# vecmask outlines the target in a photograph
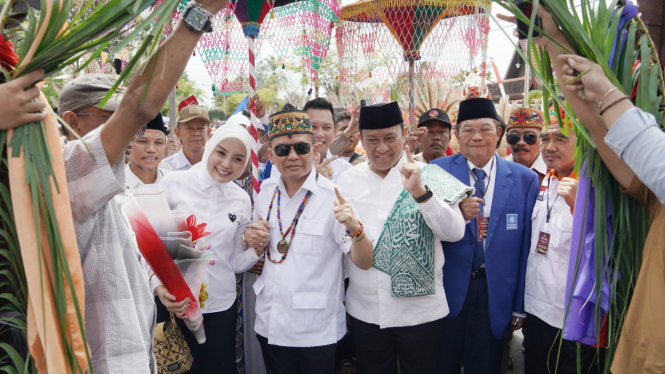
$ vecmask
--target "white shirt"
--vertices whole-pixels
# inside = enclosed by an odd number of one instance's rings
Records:
[[[336,182],[339,178],[346,170],[350,169],[354,166],[346,160],[342,159],[343,158],[338,158],[329,164],[333,171],[333,177],[332,181]],[[270,178],[280,178],[281,174],[275,165],[272,166]],[[326,157],[320,162],[322,163],[329,158],[334,157],[328,149]]]
[[[131,170],[129,162],[125,167],[125,187],[129,189],[141,187],[147,185],[142,182],[140,178]],[[163,178],[166,174],[170,172],[169,170],[166,170],[159,168],[157,170],[157,178],[153,184],[160,184]]]
[[[457,204],[451,207],[434,196],[425,203],[418,205],[425,220],[438,240],[435,240],[435,262],[436,276],[435,294],[425,296],[398,298],[392,297],[391,276],[373,267],[366,271],[360,269],[347,259],[345,264],[350,283],[346,296],[347,313],[364,322],[378,325],[382,328],[411,326],[426,323],[445,317],[449,311],[443,285],[443,274],[444,256],[440,240],[454,242],[462,239],[465,231],[465,222]],[[375,245],[392,208],[403,189],[402,179],[399,169],[406,159],[405,154],[383,179],[371,170],[369,163],[358,164],[348,171],[340,178],[338,185],[349,193],[362,217],[365,230]],[[427,164],[417,163],[421,168]]]
[[[184,154],[182,147],[180,151],[174,154],[163,160],[163,162],[167,164],[171,167],[172,171],[182,171],[189,170],[193,166]]]
[[[284,233],[288,229],[308,190],[313,191],[296,226],[296,232],[285,260],[277,265],[266,258],[262,274],[253,287],[257,295],[255,333],[267,338],[269,344],[292,347],[314,347],[337,343],[346,333],[346,312],[342,301],[343,289],[343,259],[350,250],[352,243],[346,236],[346,229],[334,217],[335,183],[322,176],[316,181],[314,168],[299,191],[289,198],[282,178],[265,180],[255,201],[254,219],[258,220],[259,213],[265,220],[276,186],[281,190],[281,220]],[[276,196],[270,216],[270,250],[272,259],[278,261],[282,256],[276,249],[277,243],[282,239],[277,218],[277,198]],[[290,233],[285,240],[290,242]]]
[[[529,168],[539,174],[543,175],[547,174],[548,170],[547,166],[545,163],[541,152],[539,152],[538,156],[536,159]],[[504,158],[504,160],[512,162],[516,162],[514,160],[513,154],[510,154]]]
[[[566,286],[571,242],[573,217],[571,210],[563,198],[555,192],[559,181],[556,177],[543,179],[542,187],[547,187],[551,180],[550,188],[541,191],[534,207],[532,215],[532,229],[530,253],[528,258],[525,282],[525,311],[536,316],[552,326],[561,329],[563,325],[564,319]],[[537,248],[541,231],[550,234],[548,248],[545,255],[537,252]],[[548,192],[551,211],[549,222],[547,222],[548,201],[547,196]]]
[[[242,239],[242,235],[251,220],[251,205],[249,197],[246,192],[232,182],[219,184],[215,184],[205,175],[207,171],[203,168],[195,168],[187,171],[169,173],[161,182],[170,208],[184,211],[188,215],[195,215],[198,223],[208,223],[205,231],[213,233],[201,239],[212,246],[212,259],[216,264],[207,266],[203,281],[207,286],[208,299],[202,308],[203,314],[223,311],[234,305],[236,294],[235,274],[244,272],[253,266],[257,260],[253,250],[247,250]],[[156,277],[152,277],[153,287]]]
[[[485,194],[483,200],[483,216],[488,217],[490,216],[496,176],[496,168],[497,170],[496,160],[497,154],[481,169],[486,173],[484,180],[484,186]],[[469,175],[471,186],[478,190],[478,188],[475,183],[475,175],[472,170],[477,167],[471,161],[467,160],[467,163],[470,170]]]

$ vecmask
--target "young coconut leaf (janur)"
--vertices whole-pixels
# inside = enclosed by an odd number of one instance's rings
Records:
[[[609,3],[603,0],[534,0],[532,17],[528,17],[514,6],[514,0],[494,1],[498,5],[530,25],[527,45],[532,45],[532,34],[534,30],[541,33],[564,52],[581,55],[599,64],[613,83],[629,96],[637,82],[637,95],[634,101],[635,105],[645,111],[654,114],[662,128],[665,121],[663,96],[665,92],[662,71],[654,45],[640,17],[634,17],[621,30],[617,27],[625,3],[616,0]],[[642,260],[641,256],[649,224],[649,219],[645,209],[634,200],[620,191],[618,183],[604,164],[585,128],[581,125],[571,110],[556,95],[557,82],[553,76],[548,53],[542,50],[539,66],[532,66],[533,75],[542,82],[543,98],[551,97],[556,106],[562,107],[567,117],[572,123],[577,135],[576,171],[586,162],[587,175],[594,186],[594,196],[586,196],[584,215],[594,215],[594,233],[595,289],[590,297],[601,301],[602,285],[606,280],[610,286],[610,306],[607,316],[607,336],[604,372],[609,374],[611,365],[637,279]],[[539,3],[546,6],[574,50],[567,51],[542,30],[535,26],[533,20]],[[597,338],[601,330],[602,310],[597,302],[595,312],[597,324],[595,328]],[[574,263],[572,258],[568,266],[573,266],[577,278],[580,261],[579,256]],[[611,227],[605,224],[608,212],[606,200],[611,212]],[[517,52],[527,61],[532,61],[525,53],[516,47]],[[590,199],[597,202],[592,212],[587,205]],[[580,364],[580,353],[578,344],[578,372],[582,371]],[[608,61],[613,52],[615,57],[610,67]],[[621,38],[627,34],[626,41],[622,43]],[[558,357],[560,352],[551,352]],[[640,61],[633,70],[636,60]],[[579,246],[583,243],[572,243]]]
[[[5,300],[3,309],[15,311],[24,317],[3,314],[0,320],[25,336],[26,332],[25,318],[28,298],[24,268],[13,216],[14,209],[29,209],[34,212],[37,244],[40,259],[47,256],[52,260],[49,267],[44,269],[39,262],[39,271],[42,281],[42,295],[51,294],[55,304],[54,308],[59,324],[59,338],[63,344],[66,364],[70,373],[81,373],[85,372],[77,360],[73,347],[70,341],[67,326],[73,323],[80,328],[87,358],[88,372],[92,372],[90,353],[85,342],[84,322],[65,253],[53,202],[53,196],[60,194],[59,186],[67,181],[56,180],[52,164],[53,160],[42,123],[25,124],[16,128],[7,148],[7,131],[0,131],[0,155],[6,150],[6,157],[18,157],[23,152],[25,160],[26,183],[29,187],[32,203],[32,207],[12,207],[8,185],[0,184],[0,246],[0,276],[4,281],[0,286],[10,290],[0,295]],[[41,0],[41,8],[39,12],[30,9],[27,23],[19,32],[22,42],[18,51],[19,62],[11,74],[13,79],[36,69],[45,69],[44,78],[57,74],[89,52],[95,59],[113,39],[124,38],[122,43],[128,44],[142,34],[124,30],[125,25],[143,15],[142,19],[151,21],[138,23],[140,31],[149,30],[148,37],[138,49],[138,53],[128,62],[129,69],[121,75],[118,84],[127,79],[139,60],[146,58],[146,51],[153,52],[156,46],[155,41],[180,0],[166,0],[153,10],[148,10],[158,0],[109,0],[102,3],[90,0],[75,13],[70,15],[74,0]],[[37,373],[31,356],[24,360],[9,346],[0,345],[0,350],[5,353],[0,359],[0,371],[12,373]],[[71,293],[77,321],[68,321],[66,292]],[[4,15],[15,1],[6,0],[0,13]],[[51,253],[42,253],[42,236],[48,240],[45,246]],[[51,287],[45,287],[43,281],[47,276],[52,279]],[[0,169],[7,167],[7,161],[4,157],[0,162]],[[77,73],[87,65],[88,61],[78,65]],[[45,236],[40,235],[40,228],[45,232]],[[36,309],[44,306],[32,304]],[[4,23],[4,19],[0,19],[0,25]]]

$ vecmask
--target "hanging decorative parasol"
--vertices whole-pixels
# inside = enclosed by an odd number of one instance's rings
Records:
[[[486,0],[363,0],[342,9],[341,21],[337,29],[338,50],[340,61],[341,98],[345,105],[354,105],[351,101],[353,91],[363,91],[365,97],[379,98],[387,96],[380,88],[402,78],[408,69],[408,83],[409,125],[414,126],[414,87],[416,75],[425,80],[451,78],[457,74],[468,60],[468,37],[483,39],[489,29],[481,26],[487,23],[481,2],[489,7],[491,2]],[[473,33],[469,32],[469,25],[475,28]],[[450,88],[451,84],[441,85]]]

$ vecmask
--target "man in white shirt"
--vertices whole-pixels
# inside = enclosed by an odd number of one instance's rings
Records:
[[[460,200],[472,194],[472,190],[439,168],[413,161],[408,148],[404,149],[406,132],[401,111],[396,102],[361,107],[359,118],[360,134],[368,156],[367,162],[355,166],[340,177],[338,184],[347,191],[362,213],[363,223],[374,244],[374,266],[365,272],[347,260],[346,269],[349,279],[346,304],[358,357],[358,370],[364,374],[383,373],[396,373],[399,369],[402,374],[436,373],[437,368],[442,320],[448,313],[442,270],[444,262],[441,241],[457,241],[463,237],[465,224],[458,206]]]
[[[63,118],[84,140],[69,140],[63,152],[74,224],[85,282],[85,321],[87,342],[91,353],[92,372],[109,374],[145,374],[157,372],[154,357],[155,306],[145,273],[140,264],[130,229],[126,227],[122,212],[114,197],[124,191],[124,149],[140,129],[159,112],[184,69],[202,34],[192,30],[180,23],[145,65],[164,67],[158,79],[150,79],[148,74],[134,76],[124,95],[114,95],[104,106],[100,105],[107,92],[113,87],[114,81],[106,74],[86,74],[68,82],[60,93],[59,110]],[[227,5],[227,1],[198,0],[197,4],[214,14]]]
[[[266,251],[266,259],[261,276],[253,286],[257,296],[255,330],[260,343],[267,372],[271,374],[325,373],[333,374],[335,369],[335,355],[337,343],[346,333],[346,317],[342,299],[343,271],[343,259],[347,258],[359,268],[367,269],[371,266],[373,258],[371,241],[366,234],[362,225],[355,217],[352,202],[347,202],[333,182],[321,176],[313,166],[314,156],[318,151],[306,112],[287,109],[270,116],[270,159],[282,175],[278,178],[273,177],[264,181],[255,201],[254,221],[243,236],[249,246],[257,248],[259,253]]]
[[[205,149],[205,145],[211,134],[211,122],[207,110],[199,105],[192,104],[184,107],[179,111],[176,121],[177,125],[173,130],[180,142],[182,146],[179,152],[165,159],[164,162],[171,166],[172,171],[177,171],[188,170],[202,159]]]
[[[540,184],[548,170],[541,153],[541,142],[539,137],[545,123],[543,112],[539,110],[530,108],[517,108],[512,111],[506,127],[506,138],[511,154],[505,157],[505,161],[512,161],[522,165],[532,170],[538,174]]]
[[[593,364],[597,350],[588,345],[567,340],[561,341],[565,310],[565,301],[573,219],[572,211],[575,203],[577,188],[576,173],[574,172],[576,135],[571,127],[565,136],[555,114],[550,116],[551,124],[540,136],[543,157],[550,171],[543,180],[532,215],[532,225],[531,246],[527,265],[525,295],[525,309],[527,316],[524,325],[525,347],[525,374],[533,374],[555,372],[566,374],[577,374],[577,345],[581,344],[581,358],[582,372],[598,372],[597,361]]]
[[[319,147],[319,152],[321,163],[322,163],[332,158],[329,164],[330,171],[333,181],[337,181],[344,172],[353,166],[347,161],[331,154],[329,147],[335,135],[334,108],[330,102],[322,98],[317,98],[307,102],[303,108],[307,113],[310,119],[315,137],[316,143]],[[322,174],[327,174],[323,170]]]
[[[160,163],[164,158],[167,144],[166,128],[160,113],[156,117],[147,124],[145,130],[139,132],[132,142],[132,149],[129,162],[125,168],[125,176],[126,188],[131,189],[152,184],[159,184],[164,175],[170,171],[158,168]]]

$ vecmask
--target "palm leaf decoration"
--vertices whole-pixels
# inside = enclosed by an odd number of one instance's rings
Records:
[[[584,163],[586,172],[581,177],[589,178],[593,186],[593,196],[587,195],[583,214],[593,216],[595,240],[594,246],[595,276],[595,287],[587,301],[602,300],[602,284],[610,286],[609,309],[606,314],[598,301],[594,309],[596,339],[600,336],[602,320],[606,319],[607,336],[604,372],[609,373],[642,262],[642,252],[649,224],[649,218],[644,208],[631,198],[620,192],[619,185],[602,161],[588,132],[579,122],[572,111],[557,96],[557,82],[553,75],[549,54],[531,42],[533,30],[543,33],[539,28],[534,26],[535,10],[541,4],[546,6],[574,50],[569,52],[548,35],[542,34],[564,52],[583,56],[599,64],[612,82],[630,97],[635,88],[634,104],[643,110],[656,116],[661,128],[664,124],[665,92],[662,69],[653,43],[642,20],[636,15],[619,29],[620,17],[625,8],[625,2],[621,0],[608,1],[602,0],[533,0],[534,10],[529,18],[516,7],[513,0],[494,1],[530,26],[526,52],[516,49],[526,61],[532,61],[532,55],[536,63],[532,65],[532,72],[542,83],[542,94],[544,104],[552,99],[558,117],[560,107],[572,123],[577,135],[576,170],[580,170]],[[574,267],[575,280],[579,274],[582,250],[579,257],[568,265]],[[588,205],[590,200],[595,202],[593,209]],[[606,224],[609,212],[611,225]],[[573,242],[573,247],[582,244]],[[568,293],[573,295],[573,286]]]
[[[56,212],[55,200],[68,202],[68,195],[62,191],[66,181],[55,176],[64,169],[61,159],[58,165],[54,164],[54,154],[62,150],[49,147],[49,126],[52,131],[56,122],[46,121],[46,129],[44,122],[25,124],[11,131],[0,131],[0,175],[10,176],[0,179],[0,275],[3,302],[0,312],[11,311],[15,313],[1,314],[0,321],[25,336],[29,328],[30,310],[53,309],[56,335],[61,347],[44,346],[43,351],[56,349],[62,352],[64,368],[49,368],[51,372],[72,373],[92,372],[89,349],[86,342],[82,306],[83,293],[77,294],[67,252],[72,253],[71,243],[64,243],[62,232],[68,224],[63,223],[61,212]],[[138,62],[149,57],[155,50],[166,23],[180,0],[160,0],[161,4],[155,6],[156,0],[87,0],[77,5],[74,0],[41,0],[41,8],[38,12],[30,8],[27,21],[19,28],[18,65],[10,72],[2,68],[5,82],[37,69],[46,70],[43,79],[59,73],[72,64],[79,63],[75,73],[85,68],[88,63],[98,57],[110,43],[121,40],[117,48],[121,49],[134,41],[140,41],[140,46],[117,81],[119,85],[137,71]],[[6,353],[0,359],[0,372],[15,373],[34,373],[49,360],[45,359],[40,363],[36,356],[21,357],[9,344],[0,343],[0,350]],[[21,229],[16,225],[17,211],[30,212],[35,230],[31,237],[37,243],[29,248],[21,240]],[[16,183],[29,192],[30,206],[11,206],[15,187],[8,188]],[[38,296],[27,294],[30,287],[25,266],[38,267],[40,282],[36,288]],[[12,181],[12,158],[24,160],[24,184],[14,176]],[[0,13],[0,30],[9,19],[8,14],[16,0],[5,0]],[[33,251],[38,263],[23,263],[26,251]],[[129,22],[134,22],[133,30],[124,28]],[[75,341],[73,330],[80,335],[80,340]],[[91,56],[87,61],[80,61],[87,53]],[[45,325],[46,318],[38,323]],[[74,243],[74,253],[79,254]],[[31,308],[27,300],[32,300]]]

